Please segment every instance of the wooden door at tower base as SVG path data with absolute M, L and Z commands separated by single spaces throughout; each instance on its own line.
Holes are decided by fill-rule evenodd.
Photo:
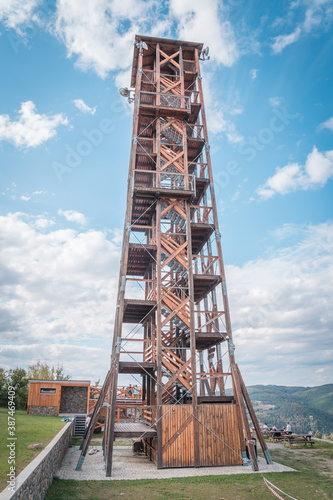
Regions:
M 194 444 L 193 405 L 162 405 L 162 464 L 163 468 L 174 467 L 194 467 Z
M 232 404 L 208 404 L 198 406 L 199 436 L 199 454 L 200 466 L 219 466 L 242 465 L 242 455 L 240 437 L 242 433 L 238 427 L 236 409 L 236 405 Z
M 200 466 L 219 466 L 242 465 L 241 437 L 242 433 L 239 429 L 237 423 L 236 404 L 208 404 L 198 406 L 198 420 L 199 462 Z M 194 467 L 194 418 L 192 405 L 163 405 L 162 410 L 162 468 L 177 467 Z

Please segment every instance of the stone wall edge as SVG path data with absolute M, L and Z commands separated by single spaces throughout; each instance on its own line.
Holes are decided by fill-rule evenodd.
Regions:
M 70 422 L 67 422 L 46 447 L 24 468 L 16 478 L 16 488 L 14 492 L 9 491 L 6 487 L 0 494 L 0 500 L 16 500 L 22 497 L 20 491 L 24 488 L 29 480 L 33 481 L 33 475 L 42 465 L 43 461 L 54 451 L 56 446 L 63 439 L 65 441 L 68 433 L 72 434 L 72 427 L 74 427 L 74 421 Z M 53 465 L 52 477 L 60 464 L 54 462 Z M 66 450 L 63 451 L 63 456 Z

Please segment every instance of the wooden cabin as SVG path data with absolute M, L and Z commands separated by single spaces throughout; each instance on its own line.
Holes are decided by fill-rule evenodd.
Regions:
M 29 380 L 29 389 L 27 413 L 34 415 L 54 415 L 80 413 L 87 413 L 89 408 L 90 381 L 84 380 Z

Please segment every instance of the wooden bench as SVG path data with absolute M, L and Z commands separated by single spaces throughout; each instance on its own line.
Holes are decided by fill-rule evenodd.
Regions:
M 295 435 L 285 435 L 283 436 L 284 446 L 288 443 L 289 443 L 290 448 L 292 444 L 304 444 L 305 447 L 309 443 L 311 447 L 312 448 L 315 443 L 314 439 L 313 441 L 311 435 L 297 435 L 293 434 Z
M 283 442 L 284 440 L 284 436 L 280 435 L 281 436 L 273 436 L 272 438 L 274 443 Z
M 283 441 L 284 437 L 280 431 L 269 431 L 270 440 L 271 438 L 273 441 L 274 442 L 279 442 Z

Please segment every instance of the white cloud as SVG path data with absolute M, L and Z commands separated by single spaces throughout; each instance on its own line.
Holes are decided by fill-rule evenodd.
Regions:
M 74 105 L 82 112 L 85 113 L 89 113 L 93 115 L 95 114 L 96 110 L 96 106 L 92 108 L 85 103 L 82 99 L 76 99 L 74 100 L 73 101 Z
M 37 190 L 33 192 L 32 195 L 38 195 L 47 194 L 47 192 L 42 190 Z
M 114 305 L 116 300 L 120 254 L 120 246 L 108 240 L 103 232 L 91 230 L 86 232 L 80 232 L 68 229 L 52 230 L 53 221 L 42 215 L 37 218 L 37 222 L 24 214 L 10 214 L 0 217 L 1 235 L 0 258 L 0 291 L 2 298 L 0 306 L 0 337 L 3 343 L 8 343 L 9 338 L 12 346 L 2 347 L 0 366 L 15 367 L 22 361 L 26 367 L 33 359 L 44 358 L 45 362 L 56 363 L 70 362 L 70 357 L 67 353 L 73 351 L 75 362 L 74 369 L 67 369 L 71 373 L 91 377 L 100 369 L 100 363 L 107 368 L 111 346 Z
M 205 4 L 198 0 L 169 1 L 169 11 L 165 13 L 165 5 L 154 0 L 123 0 L 119 2 L 112 0 L 92 0 L 83 2 L 79 0 L 58 0 L 56 4 L 56 12 L 54 16 L 48 16 L 47 28 L 65 44 L 68 57 L 75 57 L 75 64 L 84 71 L 92 70 L 104 79 L 113 70 L 125 75 L 132 61 L 134 34 L 141 33 L 153 36 L 172 36 L 172 27 L 176 31 L 179 38 L 193 40 L 203 41 L 210 46 L 212 61 L 230 67 L 237 61 L 240 52 L 237 47 L 235 34 L 227 16 L 228 10 L 217 0 L 212 0 Z M 42 9 L 38 9 L 42 0 L 0 0 L 0 14 L 8 27 L 14 27 L 21 34 L 20 28 L 26 23 L 35 22 L 41 24 Z
M 115 77 L 115 84 L 118 89 L 122 87 L 129 87 L 130 85 L 131 79 L 131 75 L 132 71 L 130 66 L 126 69 L 118 72 Z M 130 112 L 131 115 L 133 113 L 132 108 L 132 106 L 129 106 Z M 126 100 L 122 100 L 123 104 L 128 102 Z M 127 108 L 127 103 L 126 105 Z
M 72 210 L 65 210 L 59 209 L 57 213 L 65 217 L 67 221 L 74 222 L 75 222 L 83 226 L 87 224 L 88 220 L 87 219 L 82 213 Z
M 16 30 L 20 34 L 22 34 L 20 27 L 25 23 L 29 23 L 33 21 L 38 22 L 38 17 L 36 13 L 36 7 L 40 4 L 40 0 L 0 0 L 0 21 L 2 20 L 7 28 L 11 28 Z
M 227 114 L 233 115 L 242 113 L 242 109 L 238 102 L 238 96 L 232 96 L 227 99 L 227 104 L 224 103 L 220 94 L 220 89 L 215 87 L 214 82 L 214 74 L 206 70 L 204 73 L 204 82 L 205 80 L 204 93 L 205 107 L 207 111 L 207 123 L 209 131 L 213 134 L 218 134 L 222 133 L 226 136 L 228 141 L 233 144 L 237 144 L 243 140 L 243 138 L 238 132 L 235 125 L 227 116 Z
M 274 43 L 273 41 L 272 47 L 274 54 L 278 54 L 282 52 L 285 47 L 294 43 L 299 39 L 301 33 L 301 29 L 302 28 L 298 27 L 291 34 L 285 35 L 280 35 L 274 38 Z
M 333 289 L 333 222 L 302 228 L 298 233 L 295 242 L 292 246 L 271 252 L 267 256 L 246 263 L 242 266 L 230 266 L 226 268 L 237 360 L 248 384 L 257 383 L 283 385 L 313 385 L 331 382 L 333 373 L 333 353 L 331 339 L 333 320 L 333 310 L 330 306 Z M 319 376 L 325 370 L 325 379 Z M 319 368 L 318 377 L 313 371 Z
M 272 26 L 277 26 L 290 25 L 292 19 L 297 9 L 305 10 L 305 13 L 303 22 L 299 23 L 293 32 L 287 35 L 280 35 L 274 38 L 273 41 L 272 47 L 274 54 L 281 53 L 285 47 L 299 40 L 303 36 L 309 35 L 311 33 L 318 35 L 318 31 L 326 31 L 330 29 L 333 19 L 333 7 L 332 0 L 300 0 L 292 2 L 290 5 L 288 13 L 286 18 L 278 18 Z M 303 14 L 299 14 L 298 17 Z
M 37 229 L 45 229 L 55 224 L 55 223 L 56 222 L 51 219 L 46 218 L 42 216 L 39 216 L 33 224 L 33 228 L 34 227 Z
M 333 132 L 333 117 L 330 118 L 321 124 L 319 125 L 319 129 L 325 129 L 325 128 Z
M 84 8 L 81 0 L 58 0 L 57 5 L 56 21 L 54 29 L 54 33 L 65 43 L 69 57 L 76 56 L 76 66 L 85 71 L 94 70 L 100 77 L 105 78 L 110 71 L 127 69 L 131 65 L 133 53 L 133 42 L 136 34 L 143 32 L 147 34 L 152 30 L 156 31 L 157 25 L 161 35 L 170 24 L 166 23 L 155 23 L 157 4 L 154 0 L 123 0 L 119 2 L 108 0 L 93 0 L 84 3 Z
M 294 237 L 296 236 L 298 237 L 303 236 L 304 232 L 304 226 L 295 224 L 293 223 L 285 223 L 280 227 L 269 232 L 270 236 L 271 236 L 275 239 L 280 242 L 288 238 Z
M 223 109 L 224 107 L 225 112 L 231 115 L 239 115 L 243 113 L 243 108 L 240 102 L 241 100 L 238 91 L 234 91 L 231 96 L 228 96 L 228 97 L 223 104 Z
M 332 0 L 305 0 L 302 2 L 306 5 L 305 20 L 304 18 L 303 28 L 306 33 L 316 30 L 323 25 L 323 29 L 327 29 L 332 21 L 333 15 L 333 9 Z
M 89 380 L 93 383 L 100 379 L 100 383 L 102 384 L 109 368 L 109 356 L 106 356 L 106 351 L 103 345 L 105 339 L 98 338 L 98 344 L 89 346 L 79 345 L 71 342 L 70 338 L 64 338 L 63 342 L 49 345 L 40 342 L 27 345 L 19 345 L 11 344 L 3 346 L 0 356 L 1 366 L 8 369 L 17 366 L 26 368 L 31 364 L 39 360 L 52 366 L 63 365 L 65 373 L 69 373 L 73 379 Z M 133 383 L 131 379 L 129 382 Z
M 237 132 L 235 124 L 225 117 L 225 114 L 221 106 L 218 102 L 212 102 L 210 98 L 206 99 L 207 105 L 207 116 L 208 128 L 211 133 L 216 134 L 223 133 L 227 138 L 228 142 L 235 144 L 239 143 L 243 140 L 243 136 L 242 136 Z
M 17 147 L 23 147 L 27 148 L 39 146 L 57 134 L 56 130 L 59 125 L 68 125 L 68 120 L 62 113 L 53 115 L 38 114 L 35 110 L 35 104 L 31 101 L 22 102 L 19 112 L 18 111 L 19 116 L 16 121 L 10 119 L 8 115 L 0 115 L 0 140 L 5 140 L 12 143 Z
M 224 12 L 217 0 L 212 0 L 204 5 L 201 1 L 195 0 L 178 2 L 174 0 L 170 2 L 168 15 L 162 12 L 163 6 L 153 0 L 124 0 L 120 2 L 109 0 L 93 0 L 86 2 L 83 9 L 81 0 L 58 0 L 57 5 L 56 21 L 53 31 L 66 45 L 68 57 L 76 57 L 76 65 L 85 71 L 94 70 L 100 77 L 105 78 L 109 72 L 115 70 L 125 75 L 132 61 L 134 34 L 141 33 L 154 36 L 161 36 L 170 35 L 171 26 L 174 22 L 178 38 L 193 40 L 201 39 L 211 48 L 211 57 L 213 61 L 226 66 L 231 66 L 237 61 L 239 54 L 236 44 L 236 38 L 230 23 L 224 16 Z
M 304 190 L 313 189 L 324 186 L 329 179 L 333 177 L 333 150 L 321 153 L 314 145 L 312 152 L 308 156 L 304 166 L 297 163 L 288 164 L 282 168 L 278 167 L 274 175 L 268 179 L 265 183 L 257 189 L 257 193 L 261 199 L 269 199 L 275 194 L 286 194 L 298 190 Z
M 256 79 L 258 75 L 258 71 L 260 70 L 257 69 L 252 69 L 249 71 L 250 77 L 252 80 Z
M 34 221 L 24 222 L 24 214 L 9 214 L 0 218 L 2 244 L 0 248 L 0 292 L 3 299 L 0 305 L 0 336 L 5 344 L 0 353 L 0 365 L 9 368 L 17 366 L 27 367 L 31 362 L 40 359 L 50 364 L 64 364 L 65 369 L 74 376 L 95 380 L 104 377 L 109 365 L 121 245 L 107 239 L 105 234 L 99 231 L 48 230 L 45 234 L 42 221 L 40 230 L 34 226 Z M 271 383 L 293 385 L 305 385 L 330 382 L 332 377 L 332 360 L 331 335 L 333 311 L 330 305 L 333 289 L 333 223 L 302 228 L 294 246 L 281 249 L 240 266 L 226 266 L 237 359 L 247 383 Z M 328 378 L 318 379 L 310 365 L 314 365 L 315 369 L 326 368 L 317 375 Z M 47 217 L 39 216 L 40 221 Z
M 32 198 L 29 196 L 28 196 L 23 195 L 19 198 L 23 201 L 28 201 Z
M 178 38 L 185 40 L 203 42 L 210 47 L 210 56 L 213 61 L 219 64 L 229 67 L 233 66 L 239 57 L 239 52 L 237 48 L 236 39 L 231 24 L 225 17 L 221 3 L 216 0 L 212 0 L 204 3 L 200 0 L 170 0 L 169 7 L 169 12 L 176 22 L 176 29 Z
M 276 107 L 281 106 L 282 102 L 282 101 L 281 97 L 271 97 L 270 99 L 269 97 L 269 102 L 271 106 L 272 107 Z

